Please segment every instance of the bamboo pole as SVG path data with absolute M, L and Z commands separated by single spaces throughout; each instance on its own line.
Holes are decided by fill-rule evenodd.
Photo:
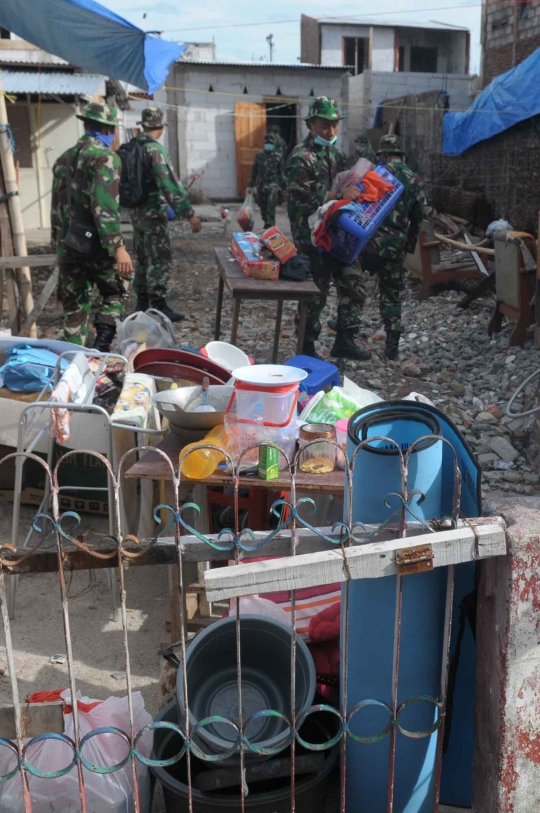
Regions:
M 19 335 L 20 324 L 18 302 L 17 288 L 15 280 L 15 274 L 12 266 L 5 267 L 0 258 L 0 266 L 2 277 L 2 289 L 0 303 L 0 314 L 3 308 L 3 291 L 5 282 L 9 319 L 9 324 L 12 335 Z M 13 244 L 7 203 L 0 203 L 0 256 L 9 256 L 13 255 Z M 5 193 L 4 177 L 1 162 L 0 163 L 0 199 Z
M 435 238 L 438 240 L 465 251 L 472 252 L 479 252 L 491 256 L 495 256 L 495 250 L 485 247 L 480 244 L 473 244 L 469 245 L 463 242 L 457 241 L 435 232 Z
M 15 164 L 7 127 L 8 119 L 5 95 L 3 89 L 2 80 L 0 74 L 0 160 L 2 164 L 6 191 L 9 196 L 8 202 L 11 224 L 14 254 L 21 256 L 27 255 L 27 247 L 24 226 L 21 209 Z M 34 309 L 34 305 L 32 293 L 32 279 L 30 269 L 26 267 L 22 267 L 16 272 L 22 309 L 23 321 L 27 318 Z M 37 338 L 37 327 L 35 323 L 30 326 L 29 334 L 30 338 Z

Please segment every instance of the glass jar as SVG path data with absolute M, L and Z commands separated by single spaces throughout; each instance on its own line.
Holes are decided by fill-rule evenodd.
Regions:
M 299 432 L 300 444 L 299 467 L 302 472 L 317 474 L 328 473 L 334 471 L 336 462 L 336 447 L 334 443 L 336 439 L 335 427 L 330 424 L 306 424 L 301 427 Z M 310 441 L 320 440 L 320 442 L 307 446 Z

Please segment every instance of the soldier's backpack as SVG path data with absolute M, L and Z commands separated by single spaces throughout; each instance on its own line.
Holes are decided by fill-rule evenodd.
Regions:
M 147 201 L 150 190 L 150 185 L 144 159 L 144 145 L 153 139 L 144 140 L 133 137 L 130 141 L 120 147 L 117 152 L 121 160 L 120 201 L 120 205 L 127 208 L 132 208 L 143 205 Z

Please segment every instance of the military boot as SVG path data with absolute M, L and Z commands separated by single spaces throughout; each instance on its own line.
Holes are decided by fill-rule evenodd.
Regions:
M 110 346 L 114 338 L 116 331 L 115 326 L 104 323 L 100 323 L 96 325 L 96 337 L 94 342 L 93 349 L 100 352 L 107 352 L 110 350 Z
M 185 318 L 185 314 L 178 312 L 173 311 L 166 303 L 164 298 L 158 298 L 152 300 L 150 304 L 152 308 L 158 310 L 166 316 L 172 322 L 177 322 L 181 321 Z
M 371 353 L 363 341 L 357 342 L 355 333 L 350 330 L 340 330 L 337 335 L 335 342 L 330 354 L 332 357 L 358 361 L 366 361 L 371 359 Z
M 401 334 L 399 331 L 391 330 L 386 330 L 385 357 L 389 360 L 397 360 L 399 353 L 399 343 Z
M 147 292 L 137 293 L 137 301 L 136 310 L 145 312 L 149 307 L 149 297 Z
M 316 359 L 322 358 L 317 354 L 315 347 L 315 343 L 311 341 L 304 341 L 302 349 L 301 354 L 312 357 Z

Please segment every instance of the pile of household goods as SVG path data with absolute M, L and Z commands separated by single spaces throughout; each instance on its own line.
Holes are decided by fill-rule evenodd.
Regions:
M 203 399 L 203 386 L 190 387 L 158 393 L 152 402 L 168 420 L 171 429 L 190 442 L 180 452 L 180 466 L 182 474 L 193 479 L 206 479 L 220 467 L 227 468 L 231 461 L 238 462 L 242 471 L 256 473 L 263 479 L 275 479 L 294 459 L 298 444 L 303 451 L 298 460 L 300 470 L 314 474 L 329 473 L 337 467 L 345 468 L 345 461 L 342 451 L 346 441 L 346 422 L 358 409 L 380 400 L 376 394 L 361 388 L 345 378 L 343 385 L 337 367 L 331 363 L 305 356 L 296 356 L 282 365 L 249 364 L 234 368 L 227 383 L 208 387 L 208 404 L 214 407 L 214 411 L 202 413 L 197 410 Z M 238 349 L 221 342 L 207 345 L 207 352 L 215 353 L 218 344 L 222 359 L 229 354 L 231 360 L 238 358 Z M 202 439 L 215 448 L 201 448 Z M 193 430 L 199 430 L 198 438 L 188 434 Z
M 292 281 L 305 281 L 311 277 L 308 257 L 298 253 L 291 241 L 276 227 L 271 227 L 262 232 L 260 236 L 250 231 L 245 233 L 238 232 L 233 233 L 230 248 L 232 259 L 237 261 L 245 276 L 263 280 L 275 280 L 279 278 Z

